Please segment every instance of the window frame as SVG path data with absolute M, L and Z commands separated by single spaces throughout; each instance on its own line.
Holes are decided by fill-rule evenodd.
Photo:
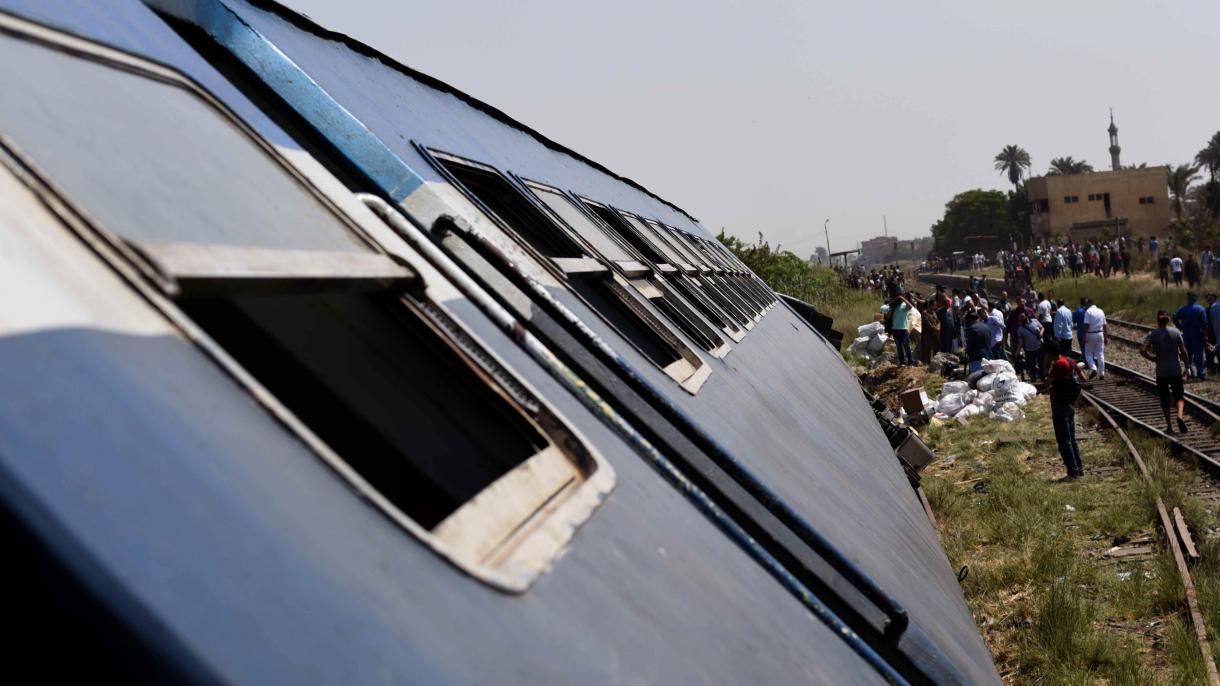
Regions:
M 689 261 L 702 271 L 700 278 L 707 282 L 708 288 L 725 300 L 721 307 L 729 306 L 746 317 L 748 321 L 757 322 L 767 311 L 761 304 L 754 301 L 728 281 L 721 281 L 724 276 L 724 269 L 718 266 L 699 250 L 684 232 L 660 221 L 650 219 L 645 221 L 664 239 L 669 240 L 679 250 L 688 256 Z
M 641 256 L 660 278 L 673 283 L 689 301 L 697 301 L 717 314 L 717 318 L 727 324 L 721 329 L 736 342 L 740 341 L 753 326 L 752 322 L 744 326 L 718 305 L 691 280 L 683 270 L 669 262 L 667 256 L 646 236 L 640 233 L 638 229 L 624 218 L 624 213 L 611 205 L 574 193 L 573 197 L 587 210 L 587 214 L 595 216 L 600 224 L 607 224 L 597 213 L 595 208 L 599 208 L 622 223 L 620 227 L 636 238 L 656 256 L 646 255 L 641 252 Z M 618 233 L 618 229 L 608 227 L 611 232 Z
M 0 131 L 0 173 L 9 173 L 45 203 L 50 216 L 91 249 L 113 271 L 295 437 L 339 479 L 411 536 L 461 571 L 501 591 L 518 594 L 529 589 L 561 557 L 578 528 L 588 521 L 616 483 L 614 470 L 596 448 L 587 442 L 564 416 L 548 404 L 440 304 L 429 299 L 423 279 L 396 252 L 410 251 L 404 244 L 383 245 L 262 136 L 188 75 L 156 62 L 0 12 L 0 37 L 32 42 L 47 49 L 184 90 L 270 158 L 279 171 L 291 177 L 338 221 L 337 229 L 351 232 L 370 248 L 369 254 L 305 251 L 322 258 L 320 266 L 294 262 L 296 271 L 275 268 L 274 257 L 298 252 L 273 248 L 257 249 L 209 244 L 160 244 L 128 240 L 99 221 L 64 192 L 38 164 Z M 177 299 L 198 293 L 227 294 L 235 290 L 243 294 L 372 291 L 395 293 L 405 316 L 416 316 L 461 363 L 537 432 L 546 445 L 479 491 L 431 530 L 415 521 L 366 480 L 177 305 Z M 490 540 L 507 549 L 493 563 L 471 552 L 470 519 L 481 525 L 489 517 L 503 524 L 506 498 L 493 493 L 529 478 L 528 472 L 545 472 L 553 478 L 561 445 L 562 459 L 582 475 L 578 484 L 568 481 L 559 489 L 528 494 L 544 506 L 508 509 L 520 515 L 511 534 L 496 533 Z M 243 268 L 233 269 L 232 258 L 247 259 Z M 436 532 L 458 513 L 460 521 Z M 341 281 L 333 288 L 318 281 Z M 486 544 L 487 535 L 472 537 Z M 352 266 L 364 270 L 353 276 Z
M 719 344 L 712 348 L 703 347 L 711 356 L 723 358 L 732 350 L 731 346 L 719 336 L 724 334 L 737 343 L 745 333 L 734 327 L 717 327 L 715 322 L 702 322 L 699 317 L 706 317 L 705 313 L 690 310 L 690 303 L 671 287 L 667 279 L 654 269 L 637 250 L 592 213 L 575 195 L 555 186 L 534 180 L 513 175 L 516 180 L 533 195 L 539 205 L 545 206 L 555 221 L 561 222 L 566 229 L 579 237 L 581 233 L 571 226 L 541 199 L 538 192 L 548 192 L 559 196 L 606 238 L 614 242 L 631 260 L 611 260 L 598 253 L 592 241 L 588 241 L 594 253 L 624 277 L 640 295 L 651 301 L 662 298 L 668 301 L 663 311 L 670 320 L 675 318 L 665 310 L 675 307 L 674 300 L 682 306 L 676 314 L 687 320 L 687 326 L 702 327 L 708 330 L 702 334 L 716 336 Z M 677 321 L 673 322 L 691 337 Z
M 550 209 L 533 197 L 532 193 L 514 183 L 515 178 L 491 165 L 429 146 L 419 141 L 412 141 L 413 145 L 446 182 L 450 184 L 467 203 L 513 242 L 514 247 L 525 251 L 535 263 L 539 264 L 592 312 L 624 342 L 690 394 L 697 394 L 712 373 L 712 368 L 700 354 L 700 345 L 686 343 L 684 332 L 674 330 L 633 295 L 636 291 L 630 282 L 601 261 L 583 239 L 576 238 L 566 223 L 556 222 Z M 587 269 L 574 270 L 570 261 L 563 266 L 534 248 L 527 239 L 488 206 L 445 166 L 445 162 L 470 168 L 496 177 L 520 195 L 521 199 L 551 224 L 552 231 L 585 253 L 585 257 L 578 258 Z M 567 283 L 570 278 L 581 278 L 600 281 L 610 296 L 620 301 L 632 318 L 654 336 L 654 342 L 670 348 L 679 358 L 675 361 L 663 366 L 653 361 L 630 337 L 626 335 L 603 313 Z M 463 214 L 463 208 L 457 207 L 456 212 Z

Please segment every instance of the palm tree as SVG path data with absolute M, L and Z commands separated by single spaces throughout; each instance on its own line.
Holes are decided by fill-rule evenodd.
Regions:
M 1182 164 L 1174 166 L 1170 166 L 1168 176 L 1168 186 L 1173 199 L 1173 204 L 1177 217 L 1180 221 L 1182 216 L 1183 200 L 1189 190 L 1191 184 L 1200 178 L 1197 174 L 1198 168 L 1188 164 Z
M 1052 159 L 1050 165 L 1047 175 L 1067 175 L 1093 172 L 1094 168 L 1084 160 L 1076 161 L 1071 156 Z
M 1210 175 L 1211 181 L 1216 181 L 1218 173 L 1220 175 L 1220 132 L 1217 132 L 1210 140 L 1206 147 L 1199 152 L 1196 156 L 1195 161 L 1198 166 L 1207 168 Z
M 1006 145 L 994 159 L 996 171 L 1007 174 L 1009 181 L 1013 184 L 1014 188 L 1018 187 L 1025 171 L 1030 167 L 1031 163 L 1029 153 L 1018 145 Z

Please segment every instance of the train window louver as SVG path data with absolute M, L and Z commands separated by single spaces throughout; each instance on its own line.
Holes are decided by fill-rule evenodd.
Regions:
M 60 215 L 124 273 L 142 272 L 148 282 L 132 277 L 132 283 L 369 501 L 455 564 L 504 590 L 522 591 L 549 567 L 614 482 L 613 470 L 544 403 L 522 385 L 426 295 L 420 277 L 400 259 L 386 253 L 247 128 L 173 71 L 99 46 L 87 57 L 55 47 L 0 33 L 0 129 L 2 148 L 41 194 L 63 208 Z M 71 145 L 86 145 L 84 153 L 72 156 Z

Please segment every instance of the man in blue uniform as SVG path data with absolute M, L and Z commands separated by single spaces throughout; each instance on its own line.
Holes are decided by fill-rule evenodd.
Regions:
M 1193 292 L 1187 292 L 1187 303 L 1179 308 L 1173 316 L 1173 322 L 1181 332 L 1189 357 L 1190 365 L 1197 379 L 1205 379 L 1207 371 L 1204 362 L 1204 347 L 1206 324 L 1206 312 L 1202 306 L 1197 303 L 1197 295 Z
M 1080 353 L 1084 353 L 1085 340 L 1087 332 L 1087 326 L 1085 322 L 1085 313 L 1087 309 L 1087 298 L 1081 298 L 1079 307 L 1072 313 L 1072 319 L 1076 329 L 1080 347 Z M 1065 353 L 1070 351 L 1064 350 Z

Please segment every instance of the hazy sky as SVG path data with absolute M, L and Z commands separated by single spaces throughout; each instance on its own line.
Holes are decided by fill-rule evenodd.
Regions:
M 993 170 L 993 157 L 1004 144 L 1016 143 L 1030 151 L 1036 173 L 1044 173 L 1052 157 L 1069 155 L 1108 169 L 1108 106 L 1115 111 L 1125 163 L 1186 163 L 1220 127 L 1220 1 L 1083 0 L 950 1 L 630 0 L 591 3 L 553 0 L 414 2 L 395 0 L 282 0 L 326 26 L 353 36 L 412 67 L 444 80 L 683 207 L 714 232 L 721 227 L 751 240 L 758 232 L 804 256 L 824 244 L 823 221 L 828 218 L 833 251 L 881 233 L 885 215 L 891 236 L 925 236 L 953 194 L 969 188 L 1005 188 L 1008 181 Z

